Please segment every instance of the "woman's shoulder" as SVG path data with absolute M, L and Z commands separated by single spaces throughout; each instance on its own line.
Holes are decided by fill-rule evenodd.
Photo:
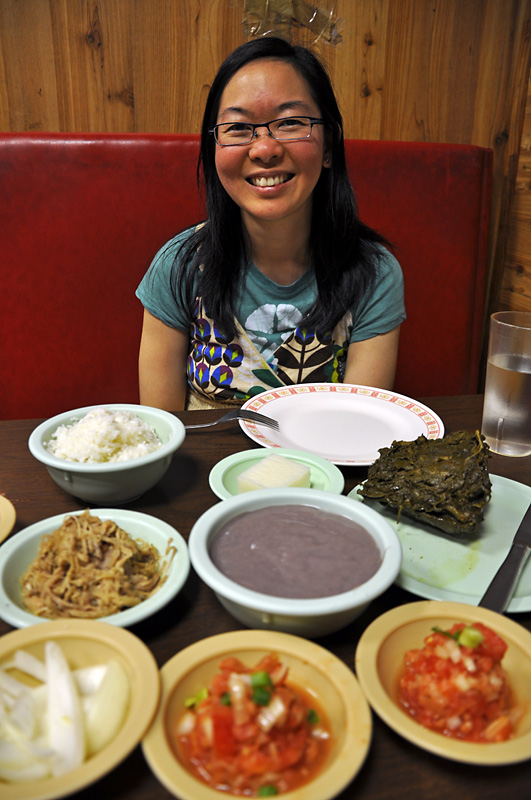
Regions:
M 375 260 L 377 262 L 391 265 L 395 265 L 399 264 L 398 260 L 392 251 L 392 245 L 379 242 L 370 242 L 370 252 Z
M 201 222 L 182 230 L 170 239 L 159 249 L 152 262 L 165 261 L 171 261 L 172 263 L 181 250 L 193 239 L 198 231 L 205 225 Z
M 389 246 L 376 242 L 371 244 L 369 256 L 372 260 L 376 277 L 378 281 L 387 280 L 399 281 L 403 280 L 402 269 L 398 260 Z

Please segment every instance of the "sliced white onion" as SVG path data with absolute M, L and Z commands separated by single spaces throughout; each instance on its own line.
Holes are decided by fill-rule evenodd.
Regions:
M 85 756 L 85 736 L 80 701 L 73 677 L 61 648 L 53 640 L 45 643 L 45 657 L 48 692 L 47 697 L 47 715 L 49 742 L 51 747 L 55 752 L 55 756 L 52 771 L 55 776 L 61 775 L 75 768 L 83 763 Z

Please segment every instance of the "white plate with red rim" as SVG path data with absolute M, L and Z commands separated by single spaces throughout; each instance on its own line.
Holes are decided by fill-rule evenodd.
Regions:
M 337 465 L 354 466 L 371 465 L 379 456 L 379 449 L 390 445 L 396 440 L 412 441 L 422 434 L 431 440 L 444 436 L 444 425 L 438 415 L 425 405 L 403 395 L 373 387 L 336 383 L 318 383 L 288 386 L 264 392 L 246 401 L 241 408 L 259 412 L 279 421 L 279 432 L 247 420 L 239 420 L 241 428 L 252 440 L 265 447 L 279 447 L 303 450 L 324 458 Z

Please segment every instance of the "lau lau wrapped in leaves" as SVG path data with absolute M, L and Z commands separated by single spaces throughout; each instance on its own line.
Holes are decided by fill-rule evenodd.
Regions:
M 462 431 L 446 435 L 441 439 L 429 440 L 423 435 L 412 441 L 394 441 L 392 446 L 380 449 L 380 456 L 369 469 L 367 479 L 359 493 L 365 498 L 378 501 L 398 510 L 399 515 L 403 514 L 450 534 L 466 534 L 474 531 L 483 519 L 483 508 L 490 501 L 491 487 L 488 471 L 489 448 L 480 433 Z

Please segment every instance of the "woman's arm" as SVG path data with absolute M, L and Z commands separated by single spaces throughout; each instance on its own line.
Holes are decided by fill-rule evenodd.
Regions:
M 344 379 L 344 383 L 363 385 L 392 390 L 395 376 L 399 340 L 400 324 L 392 330 L 387 333 L 365 340 L 351 343 L 348 348 L 346 367 Z
M 139 356 L 139 386 L 141 403 L 173 412 L 184 410 L 186 398 L 186 362 L 188 354 L 188 337 L 187 333 L 170 327 L 152 315 L 145 309 Z

